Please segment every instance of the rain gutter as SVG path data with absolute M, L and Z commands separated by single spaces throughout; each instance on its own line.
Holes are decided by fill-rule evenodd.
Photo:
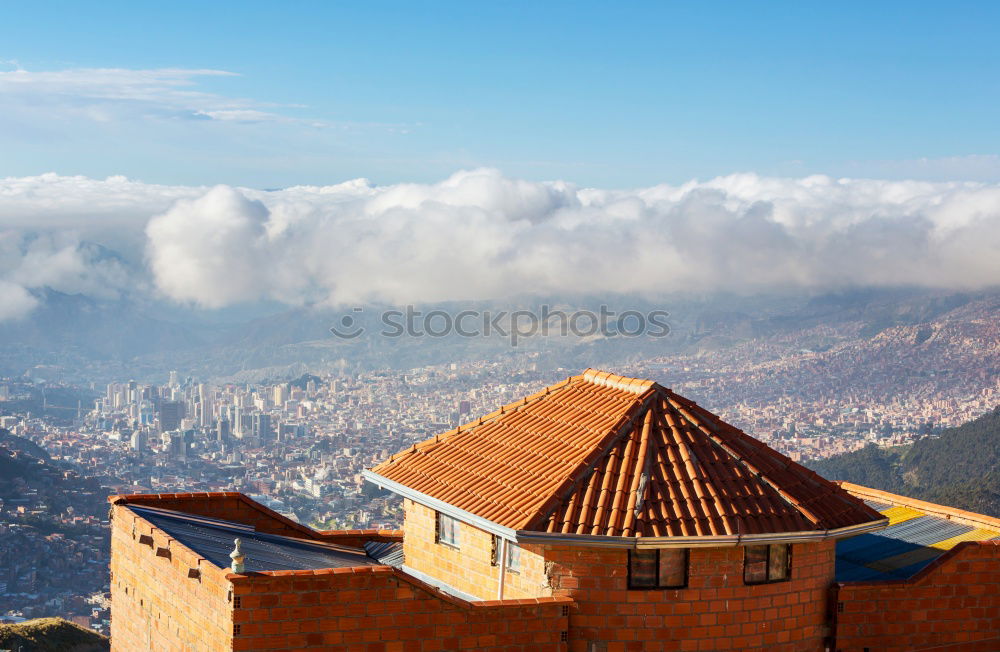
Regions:
M 385 489 L 472 526 L 517 544 L 563 545 L 631 549 L 666 548 L 694 548 L 759 545 L 783 543 L 802 543 L 843 538 L 884 529 L 889 525 L 889 518 L 835 529 L 774 533 L 738 535 L 646 537 L 627 537 L 560 533 L 518 530 L 503 526 L 420 492 L 366 469 L 362 471 L 362 477 L 380 488 Z

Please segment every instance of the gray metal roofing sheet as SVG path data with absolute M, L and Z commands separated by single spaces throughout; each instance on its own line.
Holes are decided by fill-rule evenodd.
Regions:
M 399 568 L 404 564 L 403 544 L 400 542 L 384 542 L 370 541 L 365 544 L 365 550 L 368 555 L 379 562 L 379 563 Z
M 880 512 L 885 510 L 891 507 L 891 505 L 886 503 L 879 502 L 872 500 L 864 500 L 865 504 L 870 507 Z
M 363 550 L 254 531 L 252 526 L 162 509 L 127 505 L 129 509 L 153 525 L 220 568 L 227 568 L 231 562 L 229 555 L 234 547 L 234 539 L 239 538 L 245 559 L 244 563 L 246 571 L 290 570 L 309 570 L 377 565 L 378 561 L 369 557 Z
M 959 524 L 939 517 L 925 515 L 920 517 L 907 520 L 883 530 L 880 534 L 887 537 L 894 538 L 922 545 L 929 545 L 974 530 L 971 526 Z

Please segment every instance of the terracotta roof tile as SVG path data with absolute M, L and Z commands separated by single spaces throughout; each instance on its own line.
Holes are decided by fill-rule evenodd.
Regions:
M 373 469 L 375 473 L 464 510 L 512 529 L 627 537 L 698 536 L 775 533 L 834 529 L 881 520 L 882 516 L 845 491 L 728 424 L 696 404 L 653 382 L 591 369 L 468 424 L 428 440 L 398 454 Z

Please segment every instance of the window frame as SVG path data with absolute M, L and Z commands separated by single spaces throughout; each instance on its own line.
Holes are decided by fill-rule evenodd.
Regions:
M 441 512 L 435 512 L 436 516 L 435 531 L 435 543 L 456 549 L 460 549 L 460 531 L 459 527 L 460 521 L 457 519 Z M 447 522 L 451 527 L 452 538 L 448 539 L 441 536 L 444 530 L 443 525 L 445 523 L 444 519 L 448 520 Z
M 654 585 L 636 585 L 633 580 L 632 565 L 633 550 L 628 550 L 627 571 L 628 590 L 678 590 L 688 588 L 690 573 L 690 548 L 659 548 L 655 549 L 656 555 L 656 566 L 654 574 L 655 580 Z M 684 555 L 684 559 L 683 563 L 684 571 L 683 584 L 677 585 L 660 585 L 660 576 L 662 553 L 665 550 L 675 551 L 679 549 L 683 551 Z
M 756 546 L 744 546 L 744 565 L 743 578 L 744 584 L 749 586 L 778 583 L 791 581 L 792 577 L 792 559 L 793 551 L 792 544 L 779 544 L 764 544 Z M 765 566 L 766 571 L 764 580 L 754 581 L 747 580 L 747 549 L 756 547 L 763 547 L 766 549 Z M 775 579 L 771 577 L 771 558 L 772 548 L 783 545 L 786 549 L 785 577 Z
M 508 572 L 517 573 L 521 572 L 521 547 L 515 543 L 507 540 L 507 558 L 505 567 Z M 491 566 L 496 567 L 500 566 L 499 559 L 499 552 L 501 545 L 501 538 L 495 534 L 490 537 L 492 542 L 491 549 Z

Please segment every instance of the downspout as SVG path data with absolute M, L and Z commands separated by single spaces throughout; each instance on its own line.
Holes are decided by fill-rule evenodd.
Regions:
M 499 536 L 500 544 L 498 552 L 499 556 L 499 573 L 497 595 L 497 600 L 504 600 L 504 591 L 507 559 L 508 540 Z

